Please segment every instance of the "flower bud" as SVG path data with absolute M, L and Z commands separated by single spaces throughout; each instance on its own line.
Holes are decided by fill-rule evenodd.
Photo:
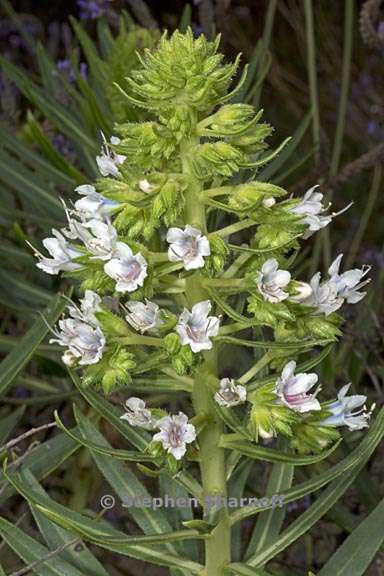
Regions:
M 163 340 L 163 344 L 168 353 L 171 355 L 177 354 L 180 350 L 181 349 L 181 345 L 179 336 L 175 333 L 171 333 L 166 336 L 165 336 Z

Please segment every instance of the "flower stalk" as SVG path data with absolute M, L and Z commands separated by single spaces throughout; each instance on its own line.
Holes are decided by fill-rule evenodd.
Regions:
M 196 373 L 192 397 L 195 414 L 203 413 L 207 415 L 208 423 L 201 432 L 199 436 L 200 454 L 200 467 L 204 497 L 218 496 L 223 497 L 227 496 L 225 454 L 224 449 L 218 447 L 219 440 L 223 432 L 223 424 L 217 417 L 210 388 L 207 384 L 210 378 L 217 378 L 217 344 L 210 350 L 203 353 L 204 359 L 201 367 Z M 229 519 L 227 510 L 224 506 L 218 513 L 215 519 L 217 523 L 215 529 L 205 543 L 205 576 L 221 576 L 223 567 L 230 562 L 231 546 Z M 194 176 L 190 164 L 190 157 L 197 140 L 189 140 L 181 145 L 182 168 L 189 181 L 189 187 L 186 195 L 185 216 L 186 222 L 206 233 L 206 223 L 205 206 L 198 200 L 201 189 L 199 182 Z M 186 279 L 186 296 L 189 307 L 210 297 L 205 290 L 198 270 Z M 206 516 L 210 511 L 204 510 Z

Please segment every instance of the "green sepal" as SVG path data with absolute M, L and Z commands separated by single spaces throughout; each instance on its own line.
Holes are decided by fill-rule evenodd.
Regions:
M 258 323 L 268 325 L 274 327 L 277 325 L 278 321 L 295 321 L 295 316 L 289 307 L 289 305 L 283 302 L 272 303 L 264 300 L 262 297 L 257 294 L 252 294 L 248 299 L 248 312 L 252 314 Z
M 100 311 L 95 313 L 95 315 L 100 324 L 102 330 L 106 337 L 123 336 L 128 336 L 132 334 L 132 332 L 129 326 L 126 321 L 109 310 L 104 309 Z
M 86 367 L 82 381 L 83 387 L 91 387 L 101 388 L 107 396 L 116 389 L 130 384 L 131 380 L 130 372 L 136 365 L 135 356 L 126 349 L 116 345 L 115 348 L 106 351 L 100 361 L 97 364 Z

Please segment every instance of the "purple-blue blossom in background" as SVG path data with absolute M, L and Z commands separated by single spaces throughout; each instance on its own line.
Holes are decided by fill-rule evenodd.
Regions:
M 79 16 L 81 20 L 93 20 L 98 18 L 102 16 L 108 9 L 110 5 L 111 0 L 77 0 L 77 4 L 79 9 Z
M 70 60 L 68 59 L 59 59 L 56 64 L 58 70 L 66 75 L 68 81 L 72 83 L 76 80 L 76 76 L 75 71 Z M 84 62 L 80 62 L 79 67 L 79 72 L 81 77 L 85 79 L 87 77 L 88 69 L 88 65 Z

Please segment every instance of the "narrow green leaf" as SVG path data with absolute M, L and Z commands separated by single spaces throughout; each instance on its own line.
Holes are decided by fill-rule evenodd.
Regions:
M 250 568 L 250 567 L 243 564 L 237 563 L 233 563 L 229 565 L 224 569 L 225 575 L 229 575 L 248 576 L 272 576 L 271 574 L 263 570 L 259 569 Z
M 22 416 L 25 410 L 25 406 L 21 406 L 15 410 L 10 414 L 0 420 L 0 446 L 3 445 Z
M 306 372 L 310 370 L 323 361 L 323 360 L 330 352 L 332 350 L 333 344 L 328 344 L 320 353 L 313 357 L 297 365 L 297 372 Z M 252 381 L 247 384 L 247 390 L 251 391 L 265 384 L 271 383 L 276 381 L 278 375 L 274 375 L 268 376 Z
M 253 440 L 251 433 L 245 427 L 235 413 L 233 409 L 224 407 L 219 405 L 215 402 L 214 408 L 216 412 L 221 419 L 226 424 L 229 429 L 233 430 L 233 432 L 238 433 L 249 440 Z
M 281 529 L 284 519 L 286 511 L 286 507 L 276 507 L 265 511 L 261 511 L 259 518 L 253 531 L 247 548 L 246 559 L 253 553 L 258 551 L 264 546 L 276 539 Z M 294 468 L 293 464 L 279 463 L 275 463 L 270 472 L 268 483 L 265 493 L 268 498 L 274 495 L 279 495 L 283 491 L 290 488 L 293 480 L 294 472 Z M 280 444 L 286 444 L 280 441 Z
M 75 114 L 68 112 L 66 108 L 48 95 L 39 87 L 31 81 L 27 75 L 16 66 L 10 63 L 7 59 L 0 57 L 0 63 L 6 73 L 9 77 L 19 88 L 41 111 L 49 119 L 65 134 L 76 143 L 83 146 L 88 151 L 97 151 L 97 143 L 85 131 L 80 122 L 76 121 Z
M 33 355 L 36 349 L 45 337 L 49 331 L 48 326 L 53 324 L 58 318 L 64 310 L 66 303 L 61 295 L 57 295 L 51 300 L 51 304 L 45 309 L 44 314 L 45 320 L 42 318 L 38 318 L 33 325 L 20 342 L 7 356 L 0 364 L 0 392 L 3 393 L 9 388 L 13 381 L 26 365 Z
M 84 576 L 84 573 L 79 571 L 78 569 L 56 556 L 42 560 L 50 554 L 50 550 L 32 538 L 20 529 L 3 518 L 0 517 L 0 535 L 21 559 L 28 565 L 40 560 L 42 561 L 34 567 L 33 572 L 41 576 L 77 576 Z
M 253 556 L 249 559 L 248 564 L 257 567 L 262 566 L 278 554 L 289 546 L 304 534 L 309 531 L 316 522 L 327 513 L 353 483 L 356 477 L 364 466 L 368 458 L 364 457 L 359 459 L 358 463 L 353 469 L 343 473 L 337 480 L 333 481 L 310 508 L 308 509 L 283 532 L 276 540 Z
M 157 546 L 151 546 L 151 542 L 170 542 L 173 537 L 176 541 L 188 538 L 195 538 L 200 539 L 206 537 L 194 530 L 184 530 L 177 533 L 145 536 L 129 536 L 111 527 L 105 522 L 99 522 L 71 510 L 32 490 L 20 479 L 19 475 L 9 475 L 5 472 L 13 487 L 40 511 L 65 529 L 69 529 L 85 539 L 111 551 L 115 551 L 128 556 L 154 562 L 155 564 L 164 566 L 184 568 L 194 574 L 199 574 L 202 568 L 200 564 L 166 552 L 162 552 Z
M 78 376 L 74 371 L 69 369 L 69 373 L 76 387 L 91 406 L 130 442 L 134 446 L 141 451 L 145 450 L 151 438 L 147 432 L 127 425 L 120 418 L 123 412 L 118 410 L 98 394 L 90 390 L 83 387 Z M 185 471 L 180 471 L 174 479 L 181 484 L 194 496 L 200 501 L 202 498 L 202 488 L 192 475 Z
M 104 456 L 97 452 L 91 451 L 92 456 L 101 473 L 109 483 L 122 504 L 129 498 L 136 497 L 142 499 L 146 498 L 150 499 L 151 495 L 129 468 L 117 461 Z M 133 507 L 125 508 L 134 519 L 142 530 L 147 534 L 160 534 L 171 530 L 171 526 L 160 509 L 153 510 L 148 507 Z M 107 449 L 111 447 L 100 432 L 92 425 L 88 419 L 85 418 L 81 420 L 80 429 L 83 437 L 89 441 L 90 438 Z
M 292 464 L 298 466 L 313 464 L 329 457 L 329 455 L 336 450 L 340 442 L 336 442 L 330 449 L 324 451 L 320 454 L 315 455 L 303 456 L 296 454 L 290 454 L 273 449 L 264 447 L 242 440 L 236 439 L 232 439 L 231 434 L 222 435 L 219 442 L 220 447 L 234 450 L 250 458 L 264 460 L 270 462 L 283 462 Z
M 136 462 L 153 462 L 155 459 L 152 455 L 139 452 L 104 447 L 81 437 L 65 427 L 61 421 L 56 410 L 55 412 L 55 419 L 58 427 L 75 441 L 81 445 L 95 452 L 108 456 L 112 456 L 117 459 L 120 460 Z M 84 420 L 84 415 L 75 414 L 79 426 Z
M 185 33 L 187 30 L 190 25 L 191 27 L 192 13 L 191 6 L 188 2 L 184 7 L 178 28 L 181 33 Z
M 69 189 L 76 185 L 76 180 L 66 174 L 54 166 L 39 154 L 37 153 L 18 136 L 7 129 L 7 127 L 0 124 L 0 138 L 4 146 L 10 151 L 17 155 L 20 162 L 29 166 L 50 179 L 58 185 L 67 187 Z
M 70 21 L 83 50 L 90 68 L 91 74 L 99 80 L 102 84 L 110 80 L 106 71 L 106 63 L 101 60 L 97 51 L 95 44 L 87 33 L 76 19 L 70 16 Z
M 214 340 L 242 346 L 257 348 L 266 348 L 284 350 L 303 350 L 318 346 L 323 346 L 330 343 L 332 341 L 323 339 L 315 340 L 310 340 L 298 342 L 287 342 L 265 341 L 247 340 L 229 336 L 222 336 L 218 335 Z
M 21 470 L 29 469 L 39 481 L 50 474 L 76 451 L 80 446 L 62 432 L 51 439 L 41 444 L 32 450 L 28 455 L 23 458 L 21 465 Z M 5 479 L 3 472 L 0 472 L 0 504 L 13 495 L 15 491 L 11 485 Z M 12 476 L 15 474 L 12 463 L 8 469 L 8 474 Z
M 87 181 L 86 177 L 74 166 L 71 164 L 56 150 L 51 141 L 44 132 L 32 113 L 33 112 L 27 112 L 27 125 L 35 142 L 38 144 L 43 154 L 51 163 L 55 167 L 62 173 L 67 175 L 75 184 L 82 184 Z
M 4 293 L 4 300 L 8 295 L 10 303 L 20 303 L 24 302 L 31 305 L 35 308 L 41 305 L 46 305 L 52 300 L 52 293 L 45 289 L 31 283 L 26 280 L 22 275 L 15 272 L 12 272 L 4 270 L 0 270 L 0 280 L 1 292 Z
M 323 567 L 318 574 L 318 576 L 364 576 L 368 568 L 382 544 L 384 540 L 384 498 L 380 503 L 340 546 Z
M 62 206 L 59 200 L 53 193 L 49 191 L 49 187 L 38 177 L 36 173 L 21 164 L 18 160 L 13 158 L 3 149 L 0 152 L 0 179 L 11 188 L 16 189 L 25 202 L 36 207 L 39 212 L 43 212 L 58 218 L 62 211 Z
M 268 181 L 279 171 L 281 167 L 293 154 L 309 127 L 312 116 L 312 109 L 306 114 L 296 130 L 293 136 L 280 155 L 264 169 L 258 174 L 258 180 L 264 181 Z
M 355 470 L 359 463 L 367 461 L 378 445 L 384 434 L 384 409 L 382 409 L 370 428 L 364 439 L 357 448 L 345 458 L 324 472 L 316 475 L 312 478 L 293 487 L 287 490 L 282 491 L 280 495 L 284 498 L 285 505 L 306 495 L 316 491 L 345 473 Z M 235 523 L 260 512 L 260 507 L 248 506 L 237 510 L 231 514 L 231 522 Z
M 31 505 L 31 510 L 40 531 L 50 549 L 54 550 L 65 546 L 65 549 L 60 553 L 59 558 L 67 562 L 85 574 L 90 574 L 93 576 L 108 576 L 108 574 L 93 554 L 88 549 L 83 542 L 78 542 L 69 546 L 73 541 L 74 537 L 72 533 L 60 527 L 51 521 L 35 508 Z M 35 491 L 43 495 L 48 496 L 36 479 L 28 470 L 21 474 L 22 479 Z

